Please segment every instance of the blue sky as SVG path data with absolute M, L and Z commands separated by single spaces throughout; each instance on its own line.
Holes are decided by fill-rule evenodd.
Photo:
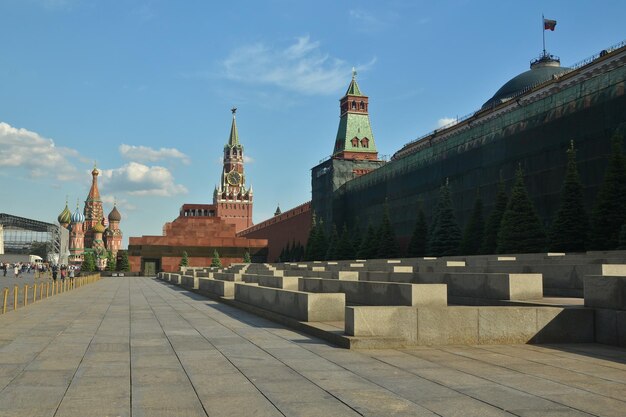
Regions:
M 561 57 L 562 65 L 568 66 L 625 39 L 626 1 L 356 1 L 318 0 L 314 2 L 280 0 L 235 2 L 154 0 L 0 0 L 0 211 L 53 222 L 69 197 L 71 209 L 87 196 L 94 159 L 103 172 L 99 186 L 107 214 L 115 197 L 118 202 L 126 245 L 128 235 L 160 234 L 164 223 L 175 218 L 182 203 L 209 203 L 221 171 L 222 148 L 229 135 L 231 106 L 238 106 L 237 123 L 247 158 L 246 175 L 255 192 L 254 222 L 271 217 L 278 202 L 283 210 L 310 200 L 310 169 L 332 151 L 339 118 L 338 101 L 348 86 L 352 66 L 357 68 L 360 87 L 370 98 L 370 117 L 380 155 L 391 155 L 407 142 L 430 131 L 447 120 L 476 110 L 507 80 L 528 69 L 529 61 L 541 52 L 541 14 L 558 21 L 555 32 L 546 32 L 547 50 Z

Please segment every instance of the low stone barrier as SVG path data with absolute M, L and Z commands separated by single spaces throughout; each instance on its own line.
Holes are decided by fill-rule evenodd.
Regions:
M 203 292 L 218 296 L 225 297 L 234 297 L 235 289 L 235 282 L 229 281 L 218 280 L 211 278 L 198 278 L 198 288 L 199 292 Z
M 318 294 L 265 287 L 254 286 L 246 284 L 236 284 L 235 289 L 235 300 L 302 321 L 341 321 L 344 319 L 345 307 L 345 294 L 329 294 L 331 293 Z
M 198 289 L 198 280 L 200 279 L 192 275 L 182 275 L 181 280 L 181 286 L 192 289 Z
M 447 306 L 447 292 L 446 285 L 440 284 L 418 284 L 387 282 L 361 281 L 344 281 L 332 279 L 306 278 L 299 278 L 299 291 L 322 293 L 344 293 L 347 302 L 368 305 L 385 305 L 394 306 L 398 305 L 413 306 Z
M 500 274 L 478 273 L 398 273 L 362 271 L 359 276 L 360 281 L 379 281 L 402 282 L 421 284 L 446 284 L 448 288 L 448 297 L 482 299 L 509 300 L 535 300 L 543 297 L 542 274 Z
M 268 275 L 248 274 L 243 274 L 242 277 L 243 281 L 250 283 L 256 283 L 260 286 L 278 288 L 298 291 L 298 285 L 299 277 L 288 277 Z
M 592 310 L 579 308 L 539 307 L 475 307 L 457 306 L 441 308 L 434 308 L 350 306 L 346 307 L 345 330 L 347 335 L 363 337 L 381 337 L 402 339 L 406 345 L 492 344 L 533 343 L 588 343 L 594 341 L 594 316 Z
M 239 282 L 243 281 L 242 280 L 242 274 L 240 273 L 228 272 L 215 272 L 212 277 L 215 279 L 220 280 Z

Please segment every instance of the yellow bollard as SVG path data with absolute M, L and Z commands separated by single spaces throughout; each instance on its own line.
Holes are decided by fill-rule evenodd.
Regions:
M 49 296 L 49 283 L 46 283 L 46 298 L 50 297 Z
M 19 288 L 16 284 L 14 287 L 14 310 L 18 309 L 17 308 L 18 300 Z
M 27 306 L 28 302 L 28 284 L 25 284 L 24 287 L 24 292 L 23 290 L 24 295 L 23 304 L 25 306 Z
M 5 287 L 3 290 L 3 309 L 2 313 L 4 314 L 6 313 L 8 300 L 9 289 Z
M 36 302 L 37 298 L 37 285 L 38 284 L 34 283 L 33 290 L 33 303 Z
M 40 300 L 43 299 L 43 289 L 44 285 L 42 282 L 40 285 L 40 291 L 39 298 Z

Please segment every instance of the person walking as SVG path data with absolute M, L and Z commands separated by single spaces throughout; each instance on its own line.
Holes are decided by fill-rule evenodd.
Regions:
M 56 282 L 57 278 L 58 271 L 58 267 L 55 263 L 52 267 L 52 276 L 53 282 Z
M 70 283 L 74 281 L 75 273 L 75 267 L 73 266 L 69 266 L 69 275 Z
M 17 262 L 16 264 L 15 262 L 14 267 L 14 277 L 16 280 L 19 276 L 20 270 L 20 268 Z
M 1 263 L 2 265 L 3 275 L 5 278 L 7 274 L 8 264 L 8 263 Z

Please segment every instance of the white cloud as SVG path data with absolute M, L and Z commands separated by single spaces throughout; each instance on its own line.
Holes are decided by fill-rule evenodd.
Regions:
M 458 119 L 454 118 L 444 117 L 445 118 L 440 118 L 437 123 L 437 128 L 441 128 L 442 127 L 453 124 L 456 124 L 457 120 Z
M 158 166 L 148 166 L 135 162 L 131 162 L 119 168 L 107 170 L 101 170 L 101 175 L 103 187 L 112 192 L 123 192 L 130 195 L 145 196 L 151 195 L 158 196 L 170 196 L 180 194 L 185 194 L 189 191 L 183 185 L 174 183 L 174 178 L 170 171 L 166 168 Z
M 330 56 L 322 51 L 319 42 L 311 40 L 309 36 L 304 36 L 296 39 L 295 43 L 284 48 L 273 48 L 261 43 L 245 46 L 234 50 L 221 64 L 226 78 L 233 80 L 252 84 L 256 83 L 277 86 L 286 90 L 297 91 L 301 94 L 333 94 L 345 87 L 350 75 L 350 66 L 345 61 Z
M 123 144 L 119 145 L 119 152 L 123 158 L 140 162 L 157 162 L 157 161 L 170 158 L 179 160 L 186 165 L 190 163 L 189 157 L 185 154 L 174 148 L 165 148 L 155 149 L 145 146 L 138 146 Z
M 32 178 L 49 177 L 64 181 L 75 179 L 76 169 L 68 158 L 80 158 L 79 153 L 73 149 L 61 147 L 56 147 L 53 140 L 43 137 L 37 133 L 21 128 L 16 128 L 4 122 L 0 122 L 0 151 L 1 169 L 12 168 L 25 170 L 28 176 Z
M 134 211 L 137 207 L 129 202 L 127 199 L 122 198 L 118 198 L 113 195 L 101 195 L 102 202 L 111 206 L 110 210 L 112 210 L 112 205 L 116 205 L 119 211 L 123 213 L 125 211 Z M 108 216 L 108 212 L 104 214 Z

